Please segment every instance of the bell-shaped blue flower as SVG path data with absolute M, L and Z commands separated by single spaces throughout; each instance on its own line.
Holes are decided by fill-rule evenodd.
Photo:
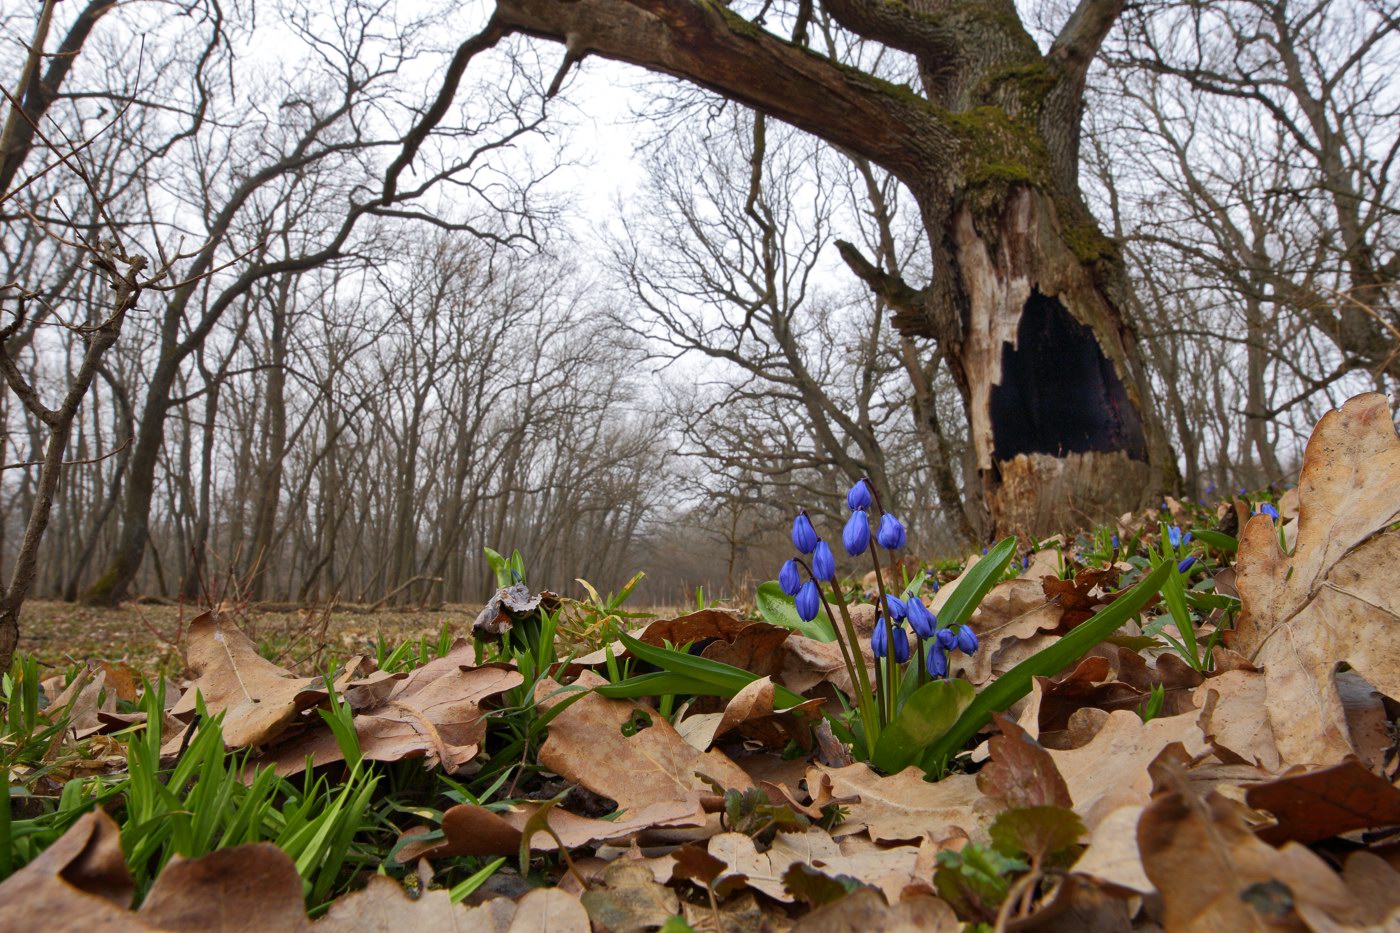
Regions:
M 957 637 L 955 632 L 950 628 L 944 628 L 938 630 L 936 634 L 936 644 L 946 652 L 951 650 L 957 646 Z
M 935 637 L 937 626 L 937 619 L 927 608 L 918 596 L 911 596 L 906 602 L 906 615 L 914 632 L 919 638 L 926 639 Z
M 1196 557 L 1193 555 L 1185 558 L 1178 565 L 1178 572 L 1182 574 L 1186 574 L 1196 562 Z
M 790 559 L 783 564 L 778 577 L 780 588 L 785 595 L 795 596 L 798 592 L 801 585 L 800 570 L 796 560 Z
M 1119 549 L 1120 545 L 1120 541 L 1117 534 L 1113 534 L 1111 537 L 1111 543 L 1112 547 L 1115 551 Z
M 1259 513 L 1267 515 L 1275 522 L 1279 521 L 1280 515 L 1276 507 L 1272 504 L 1267 502 L 1261 504 L 1259 508 Z
M 847 499 L 848 507 L 853 511 L 866 510 L 872 505 L 872 497 L 868 481 L 863 477 L 854 484 L 848 492 Z
M 888 611 L 889 618 L 896 623 L 904 620 L 907 614 L 907 608 L 901 600 L 891 595 L 886 595 L 886 604 Z
M 804 512 L 798 514 L 794 520 L 792 528 L 792 543 L 799 553 L 806 555 L 811 554 L 817 544 L 819 539 L 809 518 Z
M 1168 527 L 1168 539 L 1173 548 L 1178 548 L 1190 543 L 1193 537 L 1193 533 L 1188 531 L 1184 534 L 1179 526 L 1173 525 Z
M 948 656 L 947 651 L 936 642 L 930 646 L 927 656 L 927 665 L 929 676 L 937 678 L 946 677 L 949 671 Z
M 969 656 L 975 653 L 979 645 L 979 641 L 975 633 L 969 626 L 964 624 L 959 627 L 956 638 L 958 649 Z
M 805 621 L 812 621 L 819 614 L 821 607 L 821 597 L 817 582 L 810 580 L 802 585 L 795 598 L 796 607 L 799 617 Z
M 836 572 L 834 556 L 830 546 L 824 541 L 819 541 L 812 554 L 811 567 L 813 576 L 819 581 L 830 582 L 835 579 Z
M 889 550 L 898 550 L 904 547 L 906 542 L 906 532 L 901 523 L 893 516 L 887 513 L 881 517 L 876 537 L 878 543 L 883 547 Z
M 888 641 L 886 631 L 886 626 L 883 620 L 877 620 L 871 635 L 871 646 L 872 654 L 877 658 L 884 658 L 888 652 Z
M 863 511 L 856 511 L 851 516 L 844 528 L 842 537 L 843 545 L 848 554 L 852 556 L 858 556 L 868 548 L 870 537 L 869 519 L 867 513 Z
M 911 653 L 910 643 L 908 633 L 904 627 L 894 627 L 892 633 L 892 645 L 894 658 L 897 663 L 902 664 L 909 660 Z

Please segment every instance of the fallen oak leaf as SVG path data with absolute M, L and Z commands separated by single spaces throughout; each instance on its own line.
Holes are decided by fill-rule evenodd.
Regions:
M 1400 445 L 1385 396 L 1373 393 L 1355 397 L 1322 417 L 1308 442 L 1300 475 L 1297 544 L 1290 555 L 1280 551 L 1275 524 L 1266 516 L 1254 516 L 1243 528 L 1236 567 L 1242 610 L 1229 646 L 1265 669 L 1271 726 L 1284 763 L 1320 767 L 1336 763 L 1355 750 L 1335 678 L 1338 664 L 1343 661 L 1385 695 L 1400 697 L 1400 574 L 1400 534 L 1384 530 L 1400 519 Z
M 99 807 L 80 817 L 63 835 L 28 864 L 0 883 L 0 929 L 55 929 L 56 922 L 63 929 L 78 931 L 96 928 L 121 931 L 146 929 L 127 911 L 134 889 L 121 848 L 119 826 Z
M 277 930 L 300 931 L 309 927 L 303 899 L 303 883 L 290 856 L 272 843 L 258 843 L 217 850 L 194 860 L 177 856 L 159 872 L 136 917 L 153 929 L 247 931 Z
M 976 779 L 978 789 L 989 799 L 1001 807 L 1009 809 L 1049 806 L 1068 808 L 1074 806 L 1071 794 L 1050 753 L 1018 725 L 998 713 L 992 719 L 1001 731 L 989 741 L 991 761 L 978 772 Z
M 964 928 L 954 912 L 945 902 L 929 896 L 914 896 L 891 906 L 880 892 L 871 888 L 860 888 L 845 897 L 809 913 L 791 927 L 792 933 L 868 933 L 874 929 L 885 933 L 956 933 Z
M 936 842 L 959 835 L 968 835 L 980 824 L 972 806 L 981 798 L 974 775 L 953 774 L 935 783 L 926 782 L 923 770 L 914 765 L 894 775 L 883 777 L 863 763 L 837 769 L 818 764 L 809 769 L 807 778 L 808 788 L 824 788 L 829 795 L 840 801 L 846 812 L 846 819 L 833 831 L 833 835 L 849 835 L 864 830 L 877 842 L 911 842 L 929 836 Z M 813 792 L 813 806 L 827 802 Z
M 226 747 L 240 748 L 267 744 L 288 729 L 303 710 L 323 703 L 328 695 L 321 678 L 301 678 L 263 658 L 249 639 L 235 625 L 215 611 L 208 611 L 191 620 L 187 633 L 189 666 L 197 679 L 169 712 L 187 722 L 196 711 L 196 696 L 201 696 L 210 715 L 224 713 L 222 728 Z
M 493 898 L 476 907 L 452 903 L 447 889 L 424 890 L 415 898 L 410 898 L 400 883 L 386 876 L 372 875 L 364 889 L 339 897 L 332 902 L 325 916 L 310 926 L 311 933 L 398 933 L 405 930 L 470 930 L 474 933 L 507 933 L 517 909 L 514 901 L 504 897 Z
M 664 925 L 668 918 L 679 913 L 681 902 L 674 891 L 655 881 L 651 868 L 621 858 L 606 867 L 591 888 L 580 896 L 580 901 L 596 927 L 621 933 L 651 929 Z

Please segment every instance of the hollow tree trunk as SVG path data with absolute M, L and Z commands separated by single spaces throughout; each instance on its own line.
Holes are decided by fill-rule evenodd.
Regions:
M 1037 535 L 1137 507 L 1178 482 L 1172 453 L 1151 402 L 1136 337 L 1124 315 L 1129 294 L 1122 256 L 1085 208 L 1078 185 L 1078 152 L 1085 72 L 1123 6 L 1122 0 L 1082 0 L 1047 53 L 1040 52 L 1009 0 L 821 0 L 825 12 L 848 31 L 913 56 L 920 66 L 922 96 L 806 49 L 803 24 L 791 42 L 709 0 L 497 0 L 495 24 L 505 30 L 566 42 L 565 68 L 592 53 L 681 77 L 804 129 L 893 173 L 915 194 L 934 257 L 932 282 L 917 288 L 862 256 L 849 244 L 839 244 L 844 260 L 897 310 L 895 325 L 905 334 L 940 341 L 967 408 L 974 457 L 995 532 Z

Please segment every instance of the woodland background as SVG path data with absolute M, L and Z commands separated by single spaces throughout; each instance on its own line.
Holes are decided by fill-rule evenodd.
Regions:
M 835 239 L 894 252 L 907 277 L 926 278 L 927 245 L 906 192 L 879 168 L 687 85 L 590 58 L 554 88 L 561 49 L 515 36 L 475 58 L 445 120 L 423 138 L 413 167 L 397 163 L 402 131 L 432 106 L 439 76 L 488 10 L 473 3 L 193 3 L 57 4 L 52 36 L 78 40 L 82 51 L 50 60 L 63 83 L 27 153 L 0 152 L 0 297 L 10 358 L 41 395 L 60 398 L 83 364 L 78 325 L 103 318 L 112 294 L 73 239 L 116 231 L 168 278 L 143 292 L 78 409 L 32 596 L 109 602 L 135 594 L 192 599 L 231 580 L 252 600 L 429 603 L 483 600 L 495 585 L 480 546 L 522 550 L 533 582 L 561 586 L 577 575 L 608 591 L 644 568 L 644 601 L 730 595 L 776 571 L 795 506 L 833 514 L 851 481 L 868 473 L 906 523 L 913 553 L 938 558 L 981 536 L 962 494 L 970 484 L 964 416 L 936 343 L 897 335 L 884 307 L 836 256 Z M 1400 340 L 1395 299 L 1400 270 L 1400 20 L 1381 0 L 1200 0 L 1135 5 L 1122 16 L 1090 72 L 1081 175 L 1095 215 L 1125 251 L 1139 304 L 1129 310 L 1190 499 L 1295 480 L 1303 443 L 1320 414 L 1361 390 L 1394 391 Z M 9 391 L 0 396 L 0 571 L 9 576 L 35 498 L 47 428 Z M 911 62 L 847 34 L 816 10 L 813 43 L 896 82 L 913 82 Z M 35 26 L 36 4 L 0 3 L 0 77 L 12 90 Z M 1337 310 L 1362 308 L 1388 339 L 1362 353 Z M 1022 5 L 1027 25 L 1062 23 L 1068 5 Z M 392 203 L 372 201 L 388 173 L 398 175 Z M 775 25 L 798 10 L 777 4 L 767 14 Z M 632 148 L 628 163 L 594 157 Z

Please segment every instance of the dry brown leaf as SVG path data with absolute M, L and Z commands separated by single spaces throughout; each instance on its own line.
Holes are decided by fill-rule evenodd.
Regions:
M 674 891 L 656 882 L 650 867 L 625 860 L 618 860 L 607 866 L 591 889 L 581 895 L 580 901 L 597 927 L 618 933 L 634 933 L 659 927 L 680 910 L 679 898 Z
M 516 904 L 507 898 L 496 898 L 476 907 L 452 904 L 448 892 L 440 889 L 424 891 L 416 898 L 409 898 L 401 884 L 388 877 L 376 875 L 371 877 L 365 888 L 335 900 L 324 917 L 311 926 L 312 933 L 402 933 L 443 930 L 477 933 L 506 933 L 516 911 Z
M 176 857 L 160 872 L 136 916 L 154 929 L 243 931 L 257 933 L 267 930 L 299 931 L 307 928 L 302 881 L 290 856 L 271 843 L 258 843 L 217 850 L 192 861 Z
M 928 896 L 912 897 L 891 906 L 878 890 L 862 888 L 831 904 L 813 911 L 798 921 L 791 929 L 793 933 L 869 933 L 874 930 L 883 933 L 956 933 L 963 928 L 951 906 L 942 901 Z
M 780 655 L 782 663 L 779 679 L 783 685 L 794 692 L 804 696 L 826 682 L 850 696 L 854 691 L 839 645 L 834 642 L 821 642 L 801 635 L 791 635 L 783 644 Z M 874 658 L 869 646 L 869 634 L 859 638 L 863 658 L 870 676 L 874 677 Z
M 635 813 L 656 805 L 673 806 L 679 801 L 691 803 L 695 817 L 700 820 L 700 798 L 713 792 L 696 773 L 704 774 L 727 788 L 747 789 L 753 785 L 746 773 L 719 751 L 701 752 L 685 742 L 665 718 L 640 703 L 608 699 L 591 692 L 560 713 L 551 723 L 549 737 L 539 750 L 539 763 L 570 781 L 617 802 L 619 807 Z M 564 699 L 553 680 L 543 680 L 536 694 L 542 709 L 548 710 Z M 649 723 L 628 736 L 623 727 L 633 722 L 635 713 Z M 587 672 L 579 677 L 577 685 L 588 688 L 603 681 Z
M 803 749 L 810 749 L 812 744 L 811 728 L 821 717 L 820 709 L 824 701 L 820 698 L 811 699 L 796 707 L 775 711 L 776 693 L 775 685 L 770 677 L 762 677 L 747 685 L 728 701 L 722 713 L 716 719 L 712 713 L 688 717 L 678 728 L 692 747 L 705 751 L 716 740 L 737 731 L 741 735 L 768 748 L 780 750 L 786 747 L 789 741 L 796 741 Z M 685 724 L 691 719 L 700 719 L 698 723 L 687 728 Z
M 423 757 L 427 768 L 440 767 L 452 774 L 475 758 L 486 729 L 482 702 L 524 682 L 519 672 L 499 664 L 474 668 L 463 664 L 471 654 L 468 648 L 465 653 L 452 653 L 412 672 L 406 679 L 373 682 L 390 687 L 387 695 L 376 707 L 363 710 L 353 718 L 363 757 L 370 760 L 391 761 Z M 301 773 L 309 755 L 316 766 L 342 760 L 340 748 L 329 728 L 319 728 L 278 746 L 271 757 L 280 776 Z
M 127 909 L 134 891 L 121 849 L 120 832 L 115 822 L 100 808 L 81 816 L 61 837 L 20 870 L 0 884 L 0 929 L 85 932 L 95 929 L 121 931 L 146 930 Z
M 1237 805 L 1215 794 L 1199 797 L 1179 767 L 1166 762 L 1156 777 L 1169 790 L 1146 807 L 1138 822 L 1138 842 L 1145 872 L 1162 895 L 1165 928 L 1174 931 L 1231 931 L 1305 929 L 1294 907 L 1306 903 L 1331 916 L 1344 916 L 1350 911 L 1350 896 L 1342 881 L 1319 856 L 1293 842 L 1278 851 L 1258 839 L 1241 818 Z
M 863 763 L 837 769 L 815 764 L 808 772 L 807 783 L 813 794 L 813 805 L 821 805 L 817 788 L 827 787 L 832 798 L 842 801 L 848 813 L 845 820 L 832 834 L 845 837 L 865 829 L 873 840 L 881 842 L 909 842 L 931 837 L 936 843 L 957 835 L 971 835 L 979 823 L 972 806 L 981 797 L 974 775 L 953 774 L 935 783 L 926 782 L 921 768 L 912 766 L 895 775 L 882 776 Z
M 1077 812 L 1090 832 L 1112 811 L 1124 806 L 1148 803 L 1152 786 L 1147 767 L 1167 745 L 1182 742 L 1188 754 L 1195 755 L 1205 748 L 1204 739 L 1195 717 L 1188 715 L 1155 719 L 1145 724 L 1134 712 L 1117 711 L 1110 714 L 1101 730 L 1085 746 L 1065 751 L 1051 750 L 1050 754 L 1068 787 Z
M 1244 527 L 1236 567 L 1243 608 L 1231 646 L 1265 669 L 1268 687 L 1268 711 L 1283 763 L 1314 767 L 1332 765 L 1355 750 L 1335 680 L 1336 665 L 1344 661 L 1382 693 L 1400 698 L 1400 573 L 1400 533 L 1382 531 L 1400 518 L 1400 445 L 1384 395 L 1360 395 L 1321 419 L 1307 445 L 1298 487 L 1300 516 L 1296 549 L 1290 557 L 1278 548 L 1275 525 L 1265 516 L 1256 516 Z
M 1114 810 L 1104 817 L 1091 835 L 1088 847 L 1073 867 L 1072 872 L 1091 878 L 1096 882 L 1123 893 L 1142 895 L 1151 894 L 1155 889 L 1143 868 L 1137 841 L 1137 825 L 1144 806 L 1128 806 Z
M 977 685 L 987 683 L 994 675 L 1004 673 L 1029 654 L 1024 652 L 1025 645 L 1041 634 L 1055 630 L 1061 623 L 1063 609 L 1056 603 L 1046 599 L 1040 581 L 1019 577 L 998 584 L 989 591 L 969 621 L 970 627 L 976 632 L 982 647 L 971 657 L 955 652 L 950 658 L 954 675 L 962 675 Z M 940 592 L 934 602 L 946 597 L 952 588 L 951 584 Z
M 989 741 L 991 760 L 976 776 L 977 788 L 1001 809 L 1055 806 L 1068 808 L 1073 805 L 1072 797 L 1049 752 L 1025 731 L 1002 715 L 996 713 L 993 718 L 1001 732 Z
M 507 933 L 590 933 L 591 927 L 587 912 L 576 896 L 554 888 L 540 888 L 527 893 L 518 903 Z
M 792 903 L 795 899 L 785 891 L 782 879 L 783 873 L 794 863 L 811 864 L 816 861 L 841 858 L 841 849 L 829 835 L 818 829 L 811 829 L 804 833 L 778 833 L 768 851 L 760 853 L 751 837 L 742 833 L 730 832 L 717 835 L 708 841 L 707 852 L 727 865 L 718 880 L 741 876 L 744 884 L 784 903 Z
M 196 693 L 201 695 L 210 714 L 225 713 L 222 727 L 225 744 L 232 749 L 266 744 L 284 732 L 302 710 L 322 703 L 328 695 L 320 678 L 301 678 L 261 657 L 255 646 L 230 620 L 211 610 L 191 620 L 187 634 L 189 666 L 197 679 L 171 710 L 171 715 L 188 720 L 196 711 Z
M 1249 788 L 1246 797 L 1249 806 L 1272 813 L 1279 822 L 1260 831 L 1259 837 L 1274 844 L 1289 840 L 1309 843 L 1358 829 L 1400 825 L 1400 790 L 1353 759 L 1323 770 L 1287 776 Z
M 1269 772 L 1278 772 L 1281 763 L 1267 709 L 1267 689 L 1264 673 L 1233 669 L 1214 677 L 1196 689 L 1195 699 L 1202 708 L 1201 729 L 1222 761 L 1249 762 Z

